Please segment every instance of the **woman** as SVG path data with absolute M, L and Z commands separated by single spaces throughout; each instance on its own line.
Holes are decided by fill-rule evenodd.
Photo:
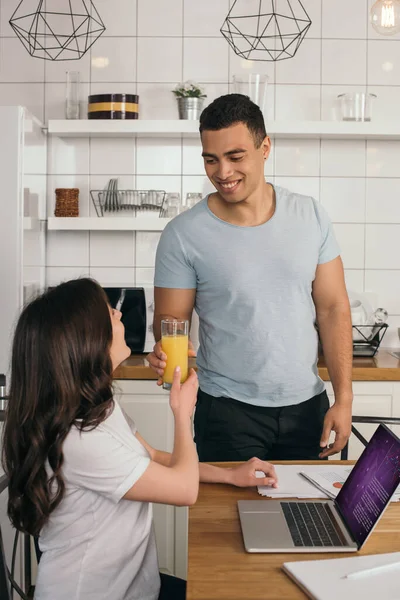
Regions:
M 39 537 L 42 554 L 39 566 L 35 598 L 39 600 L 150 600 L 165 599 L 184 600 L 186 583 L 173 577 L 159 576 L 150 502 L 189 506 L 196 501 L 199 482 L 199 466 L 191 429 L 191 419 L 196 401 L 197 379 L 194 370 L 181 387 L 179 369 L 175 373 L 169 402 L 176 422 L 173 454 L 155 450 L 137 432 L 134 422 L 127 417 L 112 394 L 112 371 L 131 354 L 124 340 L 124 329 L 119 311 L 110 308 L 102 288 L 89 278 L 63 283 L 32 302 L 21 313 L 14 336 L 10 398 L 4 433 L 3 462 L 9 481 L 9 515 L 14 527 Z M 277 485 L 272 465 L 255 459 L 235 469 L 219 469 L 210 465 L 201 465 L 201 476 L 204 481 L 222 481 L 240 485 L 256 485 L 255 469 L 263 469 L 268 476 L 259 483 Z

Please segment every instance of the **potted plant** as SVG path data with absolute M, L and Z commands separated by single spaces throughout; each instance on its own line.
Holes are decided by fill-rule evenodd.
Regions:
M 179 115 L 179 119 L 186 119 L 195 120 L 199 119 L 203 107 L 204 99 L 206 95 L 201 87 L 190 81 L 188 81 L 177 85 L 173 92 L 177 99 Z

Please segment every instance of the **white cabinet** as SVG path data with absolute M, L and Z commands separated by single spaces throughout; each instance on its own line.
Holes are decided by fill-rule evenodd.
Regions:
M 381 381 L 377 382 L 372 381 L 364 382 L 353 382 L 353 390 L 354 394 L 353 411 L 353 416 L 366 416 L 389 417 L 396 416 L 400 417 L 400 382 Z M 348 459 L 358 459 L 364 447 L 353 434 L 350 439 Z M 374 424 L 355 424 L 355 426 L 368 441 L 376 429 L 378 425 Z M 333 391 L 331 383 L 327 381 L 326 386 L 331 405 L 334 399 Z M 399 436 L 400 433 L 400 425 L 393 428 Z M 331 459 L 338 459 L 337 455 Z
M 145 381 L 117 380 L 116 385 L 116 394 L 122 406 L 129 416 L 135 421 L 138 431 L 150 445 L 160 450 L 171 452 L 173 448 L 174 424 L 172 413 L 169 407 L 169 397 L 167 392 L 157 387 L 155 380 Z M 184 578 L 186 577 L 187 549 L 187 509 L 157 504 L 153 504 L 155 529 L 160 569 Z

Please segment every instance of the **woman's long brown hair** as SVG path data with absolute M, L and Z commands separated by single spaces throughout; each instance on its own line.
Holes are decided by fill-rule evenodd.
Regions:
M 17 323 L 12 349 L 11 382 L 3 439 L 3 466 L 9 480 L 8 514 L 15 528 L 37 536 L 48 520 L 50 514 L 60 503 L 64 495 L 65 485 L 62 474 L 63 456 L 62 445 L 73 424 L 81 429 L 94 428 L 106 418 L 113 406 L 112 391 L 112 365 L 110 355 L 112 328 L 107 300 L 102 288 L 92 279 L 78 279 L 61 284 L 38 298 L 25 307 Z

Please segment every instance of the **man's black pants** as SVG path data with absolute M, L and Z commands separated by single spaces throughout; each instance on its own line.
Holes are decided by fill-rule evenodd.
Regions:
M 216 398 L 199 389 L 194 421 L 195 439 L 200 462 L 246 461 L 255 456 L 263 460 L 318 460 L 318 456 L 321 451 L 320 442 L 325 414 L 329 408 L 329 401 L 325 391 L 302 403 L 281 408 L 259 407 L 224 397 Z

